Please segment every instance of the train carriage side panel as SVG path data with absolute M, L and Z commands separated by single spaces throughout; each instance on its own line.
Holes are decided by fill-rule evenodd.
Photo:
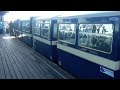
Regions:
M 117 35 L 119 30 L 119 17 L 115 17 L 111 16 L 113 17 L 98 17 L 86 18 L 82 18 L 78 19 L 79 24 L 78 27 L 78 29 L 80 25 L 84 27 L 85 29 L 86 25 L 88 29 L 92 28 L 92 30 L 94 31 L 89 31 L 86 29 L 81 32 L 79 32 L 80 28 L 77 33 L 76 36 L 78 39 L 77 43 L 73 46 L 65 42 L 58 41 L 60 42 L 57 44 L 58 56 L 58 64 L 60 65 L 76 76 L 80 78 L 118 78 L 120 77 L 119 72 L 119 59 L 118 59 L 116 54 L 118 50 L 117 50 L 116 46 L 118 45 Z M 102 27 L 103 29 L 108 28 L 107 29 L 104 33 L 103 30 L 100 33 L 99 30 L 97 30 L 98 27 Z M 92 38 L 94 35 L 97 36 L 91 39 L 90 39 L 90 35 L 92 35 Z M 85 34 L 81 36 L 79 34 Z M 101 46 L 99 48 L 97 47 L 96 46 Z M 96 31 L 94 30 L 93 29 L 96 29 Z M 97 26 L 97 28 L 94 27 Z M 87 37 L 88 35 L 89 37 Z M 82 37 L 82 41 L 81 39 Z M 96 39 L 97 37 L 97 41 Z M 95 43 L 96 45 L 95 47 Z M 93 44 L 93 48 L 92 46 Z M 81 43 L 82 42 L 84 43 Z M 97 43 L 98 42 L 100 43 Z

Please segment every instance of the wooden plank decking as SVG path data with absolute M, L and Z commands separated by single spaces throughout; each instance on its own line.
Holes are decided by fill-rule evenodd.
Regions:
M 8 38 L 11 36 L 7 35 L 4 35 L 0 34 L 0 79 L 76 79 L 76 78 L 61 68 L 61 67 L 47 59 L 47 58 L 43 56 L 39 53 L 35 51 L 31 48 L 25 44 L 21 41 L 15 38 Z

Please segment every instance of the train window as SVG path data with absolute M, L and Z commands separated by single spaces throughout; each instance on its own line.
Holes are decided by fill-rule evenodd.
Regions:
M 75 36 L 76 32 L 75 34 L 76 30 L 76 24 L 59 24 L 59 32 L 58 36 L 59 40 L 60 40 L 73 44 L 75 44 Z
M 21 27 L 21 22 L 18 22 L 18 28 L 20 31 Z
M 39 22 L 44 23 L 50 23 L 50 20 L 42 20 Z
M 19 30 L 20 28 L 19 23 L 20 25 L 19 21 L 15 21 L 14 24 L 15 29 Z
M 14 29 L 18 29 L 18 22 L 16 20 L 14 23 Z
M 112 45 L 113 31 L 113 24 L 80 24 L 79 27 L 79 31 L 78 42 L 79 46 L 85 47 L 91 49 L 92 49 L 103 52 L 107 53 L 111 53 L 112 49 Z
M 26 27 L 25 24 L 26 24 L 23 20 L 22 25 L 22 31 L 25 31 Z
M 48 23 L 41 23 L 41 36 L 49 38 L 50 34 L 50 24 Z
M 0 22 L 0 29 L 3 29 L 3 24 L 4 23 Z
M 33 24 L 33 31 L 35 35 L 40 35 L 40 21 L 34 21 Z
M 24 30 L 29 33 L 30 31 L 30 22 L 28 20 L 25 25 L 26 29 Z

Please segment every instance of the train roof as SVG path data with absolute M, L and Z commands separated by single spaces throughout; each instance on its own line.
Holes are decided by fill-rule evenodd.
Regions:
M 25 22 L 23 21 L 27 22 L 25 21 L 30 21 L 30 19 L 25 19 L 20 21 Z
M 41 16 L 37 17 L 34 19 L 43 20 L 57 20 L 58 18 L 58 16 L 48 17 L 39 17 Z
M 65 16 L 61 17 L 63 16 L 58 17 L 58 19 L 65 19 L 70 18 L 68 19 L 80 18 L 84 18 L 97 17 L 101 17 L 114 16 L 120 16 L 120 11 L 112 11 L 108 12 L 104 12 L 91 14 L 78 15 L 70 16 Z

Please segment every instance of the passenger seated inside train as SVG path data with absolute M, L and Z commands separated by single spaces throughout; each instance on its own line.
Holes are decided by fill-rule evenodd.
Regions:
M 108 32 L 105 27 L 104 25 L 102 29 L 102 34 L 106 34 L 104 33 Z
M 111 46 L 110 48 L 111 42 L 112 41 L 108 38 L 101 36 L 100 37 L 96 36 L 97 37 L 92 37 L 91 42 L 93 44 L 92 48 L 102 51 L 109 52 L 111 51 Z
M 73 31 L 71 27 L 70 26 L 68 31 Z
M 96 25 L 93 25 L 92 33 L 96 33 Z
M 97 28 L 97 32 L 99 35 L 100 31 L 100 27 Z

